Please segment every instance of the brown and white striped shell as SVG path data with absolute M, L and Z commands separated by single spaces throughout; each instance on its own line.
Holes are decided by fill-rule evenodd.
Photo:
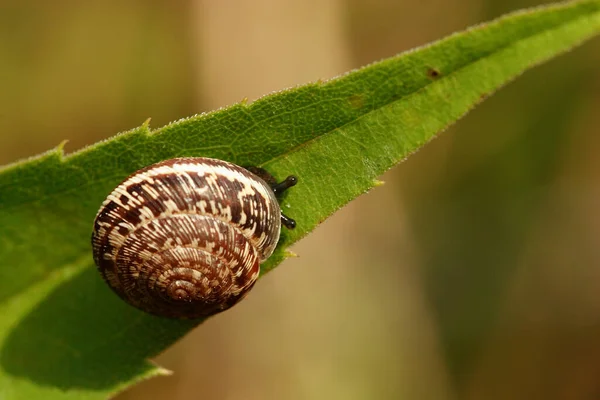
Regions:
M 252 288 L 259 274 L 259 264 L 271 255 L 279 239 L 281 224 L 281 211 L 273 190 L 265 181 L 242 167 L 220 160 L 205 158 L 180 158 L 157 163 L 135 173 L 122 182 L 104 201 L 96 217 L 92 238 L 94 260 L 106 282 L 122 298 L 135 307 L 156 315 L 175 318 L 195 318 L 209 316 L 233 306 Z

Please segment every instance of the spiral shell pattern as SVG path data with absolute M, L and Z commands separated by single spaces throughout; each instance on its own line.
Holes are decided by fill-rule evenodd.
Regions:
M 205 158 L 182 158 L 164 161 L 141 170 L 127 178 L 107 197 L 97 214 L 92 237 L 94 259 L 102 275 L 112 289 L 127 302 L 140 309 L 159 316 L 188 319 L 208 316 L 227 309 L 239 301 L 252 288 L 259 274 L 259 264 L 271 255 L 278 241 L 281 227 L 281 211 L 275 195 L 267 183 L 242 167 L 220 160 Z

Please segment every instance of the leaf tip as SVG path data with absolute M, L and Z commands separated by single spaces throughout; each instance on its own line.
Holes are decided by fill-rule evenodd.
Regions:
M 297 258 L 299 257 L 297 253 L 291 251 L 286 249 L 284 252 L 284 256 L 286 259 L 289 258 Z
M 150 378 L 150 377 L 161 376 L 168 376 L 173 375 L 173 371 L 162 366 L 152 360 L 147 360 L 148 364 L 150 364 L 151 368 L 151 369 L 147 377 Z
M 155 368 L 156 366 L 155 372 L 156 376 L 169 376 L 173 375 L 173 371 L 163 367 L 156 365 Z
M 63 159 L 65 154 L 64 149 L 69 140 L 66 139 L 62 141 L 55 147 L 54 152 L 58 157 L 58 158 L 62 160 Z
M 146 362 L 147 370 L 140 374 L 127 381 L 125 381 L 118 385 L 110 392 L 111 396 L 110 397 L 111 399 L 118 394 L 122 392 L 136 384 L 149 379 L 160 376 L 168 376 L 173 375 L 172 371 L 158 365 L 156 362 L 148 360 Z

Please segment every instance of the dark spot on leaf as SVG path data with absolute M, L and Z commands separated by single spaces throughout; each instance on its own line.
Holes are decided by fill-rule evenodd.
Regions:
M 429 68 L 427 71 L 427 76 L 432 79 L 436 79 L 440 77 L 441 76 L 441 72 L 438 70 L 434 68 Z
M 359 109 L 363 107 L 364 105 L 364 100 L 363 95 L 360 95 L 356 94 L 349 97 L 348 100 L 351 106 L 355 109 Z

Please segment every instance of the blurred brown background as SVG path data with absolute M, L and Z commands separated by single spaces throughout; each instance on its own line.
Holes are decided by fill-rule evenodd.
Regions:
M 156 359 L 175 374 L 148 381 L 117 396 L 121 399 L 600 399 L 600 160 L 600 115 L 600 40 L 596 40 L 529 73 L 494 96 L 434 142 L 383 177 L 387 184 L 347 206 L 294 248 L 301 258 L 289 260 L 261 281 L 244 303 L 204 324 Z M 68 138 L 67 152 L 141 124 L 149 116 L 154 128 L 179 118 L 343 72 L 433 40 L 515 9 L 542 3 L 538 0 L 353 0 L 57 1 L 49 2 L 0 0 L 0 163 L 8 163 L 49 149 Z

